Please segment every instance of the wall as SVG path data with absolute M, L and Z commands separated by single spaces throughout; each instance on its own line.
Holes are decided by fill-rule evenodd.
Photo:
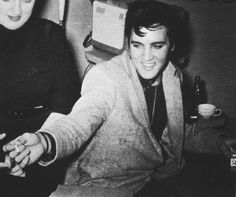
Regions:
M 208 101 L 215 104 L 224 110 L 227 115 L 236 119 L 236 77 L 236 58 L 235 54 L 236 50 L 236 27 L 235 23 L 236 13 L 236 4 L 224 4 L 217 2 L 208 1 L 172 0 L 164 0 L 166 2 L 182 6 L 188 10 L 190 14 L 190 23 L 192 28 L 193 38 L 193 47 L 188 65 L 184 70 L 192 79 L 194 74 L 199 74 L 205 82 L 208 96 Z
M 208 94 L 208 101 L 215 104 L 222 109 L 229 116 L 236 119 L 236 76 L 235 78 L 236 72 L 236 27 L 235 23 L 236 13 L 236 3 L 232 4 L 223 4 L 218 2 L 205 0 L 198 1 L 188 0 L 161 0 L 164 2 L 175 4 L 184 8 L 189 11 L 190 16 L 190 20 L 193 36 L 193 45 L 188 64 L 184 71 L 186 75 L 190 80 L 190 86 L 192 82 L 193 76 L 198 74 L 205 81 L 207 94 Z M 68 21 L 67 26 L 68 37 L 75 48 L 75 52 L 79 66 L 80 75 L 82 76 L 84 70 L 87 65 L 83 51 L 82 42 L 85 37 L 91 28 L 92 16 L 92 8 L 89 0 L 70 0 L 69 3 Z M 51 0 L 48 2 L 54 2 L 54 5 L 48 3 L 50 12 L 50 17 L 54 17 L 57 15 L 55 10 L 55 0 Z

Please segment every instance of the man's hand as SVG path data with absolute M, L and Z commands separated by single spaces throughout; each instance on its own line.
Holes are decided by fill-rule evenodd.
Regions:
M 16 164 L 9 172 L 11 175 L 21 177 L 26 177 L 26 174 L 24 170 L 22 170 L 24 169 L 19 166 L 21 165 Z
M 18 164 L 20 168 L 23 168 L 39 160 L 40 157 L 42 156 L 46 149 L 45 144 L 45 140 L 41 135 L 34 133 L 24 133 L 24 134 L 20 136 L 16 139 L 12 141 L 5 145 L 4 145 L 3 149 L 5 152 L 9 152 L 9 156 L 14 159 L 17 164 Z M 16 148 L 16 144 L 19 148 L 19 152 Z
M 5 159 L 4 162 L 0 162 L 0 169 L 5 169 L 6 170 L 10 169 L 11 165 L 10 157 L 7 155 L 5 155 Z M 0 140 L 2 140 L 7 136 L 5 135 L 7 134 L 3 133 L 1 134 L 0 135 Z

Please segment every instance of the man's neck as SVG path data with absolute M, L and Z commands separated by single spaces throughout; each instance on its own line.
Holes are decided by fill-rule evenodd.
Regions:
M 144 79 L 138 72 L 138 76 L 144 90 L 146 90 L 150 88 L 150 87 L 157 86 L 159 85 L 162 79 L 162 75 L 158 75 L 155 77 L 151 79 Z

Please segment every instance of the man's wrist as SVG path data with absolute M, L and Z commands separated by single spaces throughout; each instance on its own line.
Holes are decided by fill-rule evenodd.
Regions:
M 37 132 L 37 136 L 38 135 L 40 139 L 44 150 L 44 154 L 42 156 L 41 160 L 44 161 L 48 161 L 55 156 L 56 152 L 56 146 L 54 138 L 49 134 L 45 132 Z
M 42 134 L 43 133 L 35 133 L 39 139 L 41 144 L 43 148 L 44 154 L 47 150 L 47 145 L 46 140 Z
M 35 134 L 37 134 L 37 135 L 40 139 L 42 146 L 43 146 L 44 154 L 50 154 L 51 148 L 51 144 L 50 139 L 46 133 L 42 132 L 39 132 Z
M 49 135 L 49 134 L 43 132 L 41 133 L 45 140 L 46 144 L 46 148 L 45 152 L 46 154 L 50 154 L 51 153 L 52 145 Z

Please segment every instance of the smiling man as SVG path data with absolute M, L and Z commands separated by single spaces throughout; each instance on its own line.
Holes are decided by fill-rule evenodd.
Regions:
M 154 25 L 149 28 L 141 27 L 140 30 L 144 35 L 142 37 L 138 35 L 132 30 L 131 37 L 130 44 L 129 42 L 131 59 L 135 66 L 138 72 L 143 78 L 148 80 L 156 78 L 160 79 L 162 73 L 169 61 L 169 54 L 171 50 L 171 46 L 170 41 L 167 35 L 167 31 L 168 31 L 166 27 L 161 25 Z
M 33 162 L 37 161 L 46 166 L 57 160 L 68 156 L 80 150 L 86 142 L 86 146 L 78 160 L 78 169 L 79 178 L 75 179 L 75 183 L 80 186 L 104 188 L 124 188 L 136 194 L 150 181 L 170 177 L 177 174 L 183 167 L 182 151 L 184 135 L 183 108 L 181 90 L 181 72 L 171 61 L 171 55 L 175 48 L 176 32 L 178 28 L 178 18 L 171 6 L 155 1 L 137 1 L 130 4 L 127 12 L 125 28 L 125 33 L 127 40 L 127 49 L 120 55 L 107 62 L 97 65 L 89 71 L 84 80 L 80 99 L 75 104 L 70 114 L 59 120 L 52 127 L 41 129 L 35 134 L 26 133 L 18 139 L 26 145 L 26 149 L 30 149 L 30 161 L 27 165 Z M 22 153 L 14 159 L 19 163 L 26 155 Z M 14 146 L 9 145 L 4 147 L 5 151 L 13 150 Z M 150 196 L 146 192 L 143 196 Z M 21 168 L 27 164 L 23 163 Z

